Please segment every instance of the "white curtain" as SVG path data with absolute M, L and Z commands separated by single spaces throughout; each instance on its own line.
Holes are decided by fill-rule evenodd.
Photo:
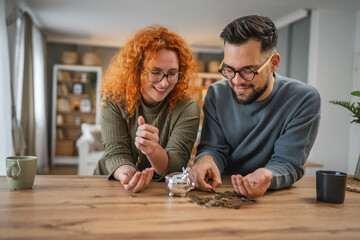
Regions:
M 22 84 L 24 76 L 24 57 L 25 39 L 24 20 L 22 15 L 19 15 L 14 24 L 16 24 L 15 46 L 14 55 L 12 78 L 13 78 L 13 91 L 14 99 L 15 103 L 20 103 L 16 105 L 16 117 L 20 126 L 21 113 L 21 107 L 22 98 L 23 84 Z M 26 146 L 19 146 L 17 150 L 15 146 L 15 152 L 24 152 Z
M 44 39 L 41 32 L 33 23 L 30 16 L 20 10 L 21 14 L 19 14 L 16 23 L 16 30 L 13 69 L 13 81 L 14 109 L 16 108 L 13 115 L 17 117 L 12 121 L 13 132 L 14 150 L 17 155 L 34 155 L 38 157 L 37 168 L 38 173 L 47 173 L 49 166 L 48 156 L 47 131 L 46 106 L 45 65 L 44 48 Z
M 5 4 L 5 0 L 0 0 L 0 87 L 0 136 L 0 175 L 5 175 L 6 169 L 5 161 L 6 157 L 12 155 L 13 151 L 12 152 L 11 121 L 11 100 L 10 73 L 9 54 L 6 21 Z
M 15 36 L 13 37 L 15 40 L 13 55 L 12 70 L 11 78 L 12 78 L 12 108 L 13 113 L 12 116 L 12 123 L 13 145 L 15 155 L 24 155 L 26 149 L 26 145 L 21 125 L 21 112 L 22 104 L 20 104 L 22 101 L 23 84 L 24 72 L 24 59 L 25 37 L 23 13 L 18 8 L 13 15 L 17 17 L 14 22 L 10 23 L 15 25 Z
M 45 103 L 46 95 L 45 77 L 44 44 L 44 39 L 42 34 L 37 27 L 33 25 L 32 30 L 33 62 L 34 96 L 35 127 L 35 151 L 39 161 L 38 164 L 38 172 L 48 172 L 48 157 L 47 130 L 46 107 L 46 101 Z

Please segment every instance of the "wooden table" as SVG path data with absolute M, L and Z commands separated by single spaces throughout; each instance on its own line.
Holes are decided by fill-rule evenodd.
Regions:
M 168 191 L 164 182 L 153 182 L 142 192 L 133 197 L 134 194 L 124 191 L 120 183 L 115 181 L 108 181 L 104 176 L 55 176 L 37 175 L 32 190 L 8 190 L 6 177 L 0 176 L 0 239 L 138 239 L 295 239 L 360 239 L 360 194 L 346 191 L 345 204 L 329 204 L 316 201 L 315 177 L 305 177 L 290 188 L 268 192 L 254 203 L 246 205 L 239 209 L 231 209 L 215 207 L 205 208 L 189 202 L 189 195 L 196 194 L 210 194 L 196 190 L 191 192 L 185 198 L 173 197 L 168 197 Z M 227 177 L 218 191 L 233 190 Z

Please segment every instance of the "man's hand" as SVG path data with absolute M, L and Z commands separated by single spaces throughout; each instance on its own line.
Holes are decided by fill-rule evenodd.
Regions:
M 200 157 L 191 169 L 189 173 L 190 179 L 194 182 L 195 182 L 197 188 L 200 188 L 206 190 L 215 189 L 222 185 L 221 179 L 221 175 L 219 170 L 212 157 L 208 155 L 207 155 Z
M 135 141 L 135 145 L 142 153 L 146 155 L 150 155 L 159 145 L 159 129 L 149 124 L 146 124 L 144 119 L 141 115 L 138 119 L 138 128 L 136 134 Z
M 153 174 L 153 168 L 147 168 L 141 172 L 139 172 L 133 167 L 129 165 L 123 165 L 116 169 L 116 170 L 113 175 L 115 179 L 119 180 L 122 184 L 124 186 L 125 190 L 130 190 L 135 193 L 136 192 L 138 192 L 146 187 L 150 182 L 152 178 Z
M 239 174 L 237 175 L 232 175 L 231 178 L 233 186 L 236 192 L 248 197 L 253 198 L 255 198 L 264 195 L 268 188 L 269 188 L 273 175 L 271 171 L 267 169 L 263 168 L 260 168 L 249 174 L 244 177 Z

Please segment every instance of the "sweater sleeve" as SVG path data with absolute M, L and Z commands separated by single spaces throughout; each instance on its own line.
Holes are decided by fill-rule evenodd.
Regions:
M 119 167 L 123 165 L 130 165 L 135 168 L 131 153 L 131 149 L 130 138 L 124 118 L 121 113 L 120 106 L 108 100 L 105 105 L 102 109 L 101 116 L 101 124 L 102 138 L 105 149 L 105 166 L 108 172 L 108 177 L 111 178 L 115 170 Z
M 299 103 L 298 107 L 292 119 L 288 122 L 283 131 L 275 143 L 274 150 L 274 154 L 272 155 L 270 160 L 265 167 L 273 172 L 273 178 L 271 182 L 270 189 L 278 189 L 290 186 L 302 177 L 304 172 L 303 167 L 302 167 L 306 160 L 315 141 L 319 126 L 320 118 L 320 97 L 317 91 L 315 90 L 308 92 Z
M 186 167 L 189 160 L 191 152 L 195 142 L 197 135 L 199 124 L 200 113 L 199 108 L 196 102 L 192 100 L 179 114 L 176 118 L 171 121 L 175 121 L 165 148 L 169 158 L 168 167 L 164 174 L 159 178 L 161 179 L 167 174 L 174 172 L 181 171 L 182 167 Z

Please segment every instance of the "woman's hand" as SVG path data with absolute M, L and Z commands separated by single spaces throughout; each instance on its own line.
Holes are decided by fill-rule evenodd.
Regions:
M 150 155 L 155 149 L 159 147 L 159 129 L 149 124 L 146 124 L 144 119 L 141 115 L 138 119 L 138 128 L 136 134 L 135 142 L 135 146 L 144 154 L 146 155 Z
M 160 176 L 164 174 L 168 166 L 168 156 L 165 150 L 160 146 L 159 141 L 159 129 L 149 124 L 146 124 L 142 115 L 138 119 L 138 128 L 136 134 L 135 141 L 135 145 L 142 153 L 146 155 L 152 167 L 156 173 Z
M 116 169 L 116 170 L 113 175 L 115 179 L 119 180 L 122 184 L 123 185 L 125 190 L 130 190 L 135 193 L 140 191 L 146 187 L 150 182 L 152 178 L 153 174 L 153 168 L 147 168 L 141 172 L 138 171 L 133 167 L 129 165 L 123 165 Z

